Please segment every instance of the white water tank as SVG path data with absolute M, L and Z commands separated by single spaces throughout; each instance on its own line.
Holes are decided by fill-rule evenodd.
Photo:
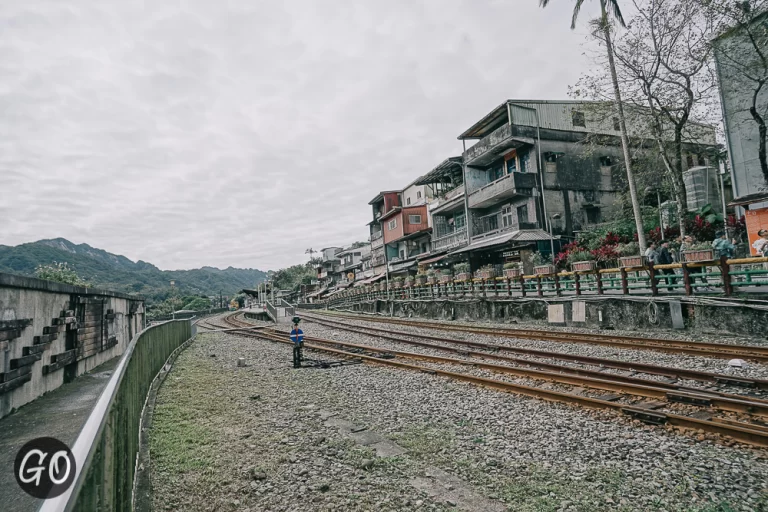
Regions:
M 720 188 L 717 168 L 702 166 L 700 167 L 695 167 L 683 172 L 683 178 L 686 190 L 687 198 L 688 210 L 693 211 L 698 209 L 707 204 L 711 204 L 713 210 L 722 214 L 722 201 L 720 195 Z

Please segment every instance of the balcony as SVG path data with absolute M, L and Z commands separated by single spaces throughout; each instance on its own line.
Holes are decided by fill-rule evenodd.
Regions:
M 531 196 L 531 191 L 536 185 L 536 175 L 532 173 L 513 172 L 502 177 L 492 182 L 469 194 L 468 199 L 468 206 L 471 208 L 485 208 L 493 205 L 503 200 L 519 196 Z
M 467 242 L 467 235 L 466 226 L 456 231 L 432 240 L 432 246 L 433 252 L 437 252 L 449 250 L 465 245 Z
M 463 201 L 464 189 L 464 185 L 462 184 L 448 192 L 439 198 L 433 201 L 429 205 L 429 209 L 432 215 L 449 212 L 460 209 L 463 209 L 464 205 Z
M 374 233 L 369 237 L 371 245 L 372 250 L 383 246 L 384 243 L 383 238 L 383 230 L 378 232 Z

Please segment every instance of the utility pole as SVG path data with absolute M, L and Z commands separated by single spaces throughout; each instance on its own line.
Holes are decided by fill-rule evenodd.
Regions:
M 222 290 L 220 290 L 220 306 L 218 307 L 223 308 L 223 301 Z

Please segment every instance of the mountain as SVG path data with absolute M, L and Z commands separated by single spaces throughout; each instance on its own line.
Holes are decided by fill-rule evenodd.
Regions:
M 267 273 L 256 269 L 241 269 L 229 267 L 224 270 L 212 267 L 188 270 L 164 271 L 145 261 L 134 262 L 125 257 L 83 244 L 75 244 L 63 238 L 57 238 L 18 245 L 13 247 L 0 245 L 0 272 L 33 276 L 36 266 L 55 262 L 66 262 L 84 279 L 96 287 L 117 291 L 142 295 L 152 302 L 164 300 L 171 294 L 170 281 L 175 281 L 175 286 L 179 293 L 185 295 L 232 295 L 245 288 L 253 288 L 256 283 L 266 279 Z

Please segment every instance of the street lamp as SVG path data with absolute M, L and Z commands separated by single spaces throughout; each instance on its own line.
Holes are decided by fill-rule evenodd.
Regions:
M 648 186 L 650 187 L 646 187 L 644 192 L 647 194 L 655 191 L 657 198 L 657 206 L 658 210 L 661 240 L 663 241 L 665 239 L 664 234 L 664 227 L 663 222 L 661 205 L 660 196 L 660 192 L 658 187 L 652 187 Z

